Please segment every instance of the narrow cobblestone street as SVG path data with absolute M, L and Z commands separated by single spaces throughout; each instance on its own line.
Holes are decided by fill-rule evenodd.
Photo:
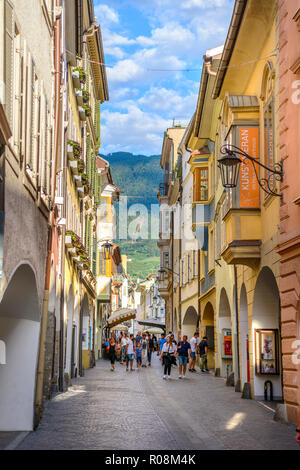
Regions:
M 244 400 L 231 388 L 224 387 L 224 380 L 210 375 L 190 374 L 186 380 L 178 380 L 176 367 L 172 371 L 172 380 L 163 382 L 160 363 L 155 356 L 152 368 L 127 373 L 125 367 L 118 364 L 115 373 L 110 372 L 108 361 L 98 361 L 96 368 L 87 371 L 84 378 L 76 379 L 68 392 L 56 396 L 46 407 L 42 421 L 37 431 L 27 436 L 18 449 L 27 450 L 31 449 L 64 450 L 68 449 L 89 450 L 127 450 L 150 450 L 254 450 L 298 450 L 299 446 L 295 442 L 295 426 L 277 423 L 273 419 L 273 412 L 257 402 Z

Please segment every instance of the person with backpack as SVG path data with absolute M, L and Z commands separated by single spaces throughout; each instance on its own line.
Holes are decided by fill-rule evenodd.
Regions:
M 160 360 L 161 360 L 163 356 L 164 362 L 164 374 L 163 379 L 165 380 L 170 379 L 171 373 L 171 369 L 173 361 L 177 354 L 177 347 L 172 340 L 171 336 L 167 336 L 166 342 L 164 344 L 161 351 Z
M 143 333 L 142 338 L 141 344 L 142 348 L 142 368 L 147 367 L 147 361 L 148 347 L 148 343 L 146 337 L 146 333 Z
M 178 349 L 179 361 L 179 379 L 182 379 L 186 377 L 186 371 L 189 358 L 189 351 L 191 350 L 191 346 L 189 342 L 186 340 L 188 339 L 186 335 L 184 335 L 182 341 L 179 341 L 177 349 Z
M 208 339 L 205 335 L 199 345 L 199 350 L 201 362 L 200 367 L 201 365 L 201 372 L 209 372 L 208 366 L 207 363 L 208 342 Z

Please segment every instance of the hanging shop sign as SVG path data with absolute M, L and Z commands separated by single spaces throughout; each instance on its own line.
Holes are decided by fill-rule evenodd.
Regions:
M 240 208 L 254 208 L 259 207 L 260 203 L 259 196 L 259 186 L 253 165 L 248 161 L 241 163 L 240 174 Z M 257 159 L 259 158 L 259 127 L 238 127 L 238 133 L 239 147 L 248 154 Z

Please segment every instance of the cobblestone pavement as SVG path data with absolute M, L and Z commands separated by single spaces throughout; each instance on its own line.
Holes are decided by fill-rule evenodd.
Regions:
M 110 371 L 108 361 L 98 361 L 96 368 L 86 371 L 85 377 L 74 380 L 73 385 L 66 393 L 58 395 L 48 403 L 41 423 L 37 431 L 27 436 L 18 449 L 75 449 L 134 450 L 138 449 L 151 450 L 206 450 L 239 449 L 244 450 L 263 449 L 278 450 L 291 449 L 300 450 L 295 441 L 295 426 L 273 422 L 273 412 L 256 402 L 242 399 L 233 389 L 224 386 L 224 380 L 210 375 L 190 374 L 186 380 L 178 380 L 176 367 L 172 369 L 173 378 L 169 381 L 163 381 L 161 365 L 155 356 L 153 367 L 132 372 L 126 372 L 125 367 L 118 364 L 114 373 Z

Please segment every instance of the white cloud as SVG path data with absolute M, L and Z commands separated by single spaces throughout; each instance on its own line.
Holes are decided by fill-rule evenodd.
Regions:
M 184 9 L 190 9 L 199 8 L 201 9 L 210 7 L 208 8 L 222 7 L 226 4 L 226 0 L 210 0 L 209 2 L 209 6 L 207 0 L 188 0 L 182 3 L 181 4 L 181 8 Z
M 95 6 L 95 14 L 98 19 L 99 22 L 104 25 L 112 23 L 117 24 L 119 23 L 119 16 L 116 10 L 106 5 L 102 4 Z
M 145 113 L 137 105 L 131 105 L 126 113 L 114 112 L 106 110 L 102 113 L 103 122 L 101 131 L 102 135 L 102 140 L 104 144 L 101 151 L 105 153 L 115 152 L 119 150 L 135 152 L 136 153 L 153 154 L 160 153 L 162 144 L 163 134 L 166 128 L 170 125 L 170 121 L 162 118 L 159 114 Z
M 198 93 L 194 92 L 190 93 L 184 96 L 171 89 L 153 87 L 148 91 L 138 100 L 138 104 L 149 109 L 153 112 L 159 112 L 171 119 L 172 118 L 187 120 L 192 116 L 196 107 Z
M 136 43 L 136 41 L 128 38 L 117 33 L 112 33 L 111 31 L 107 31 L 104 36 L 105 46 L 126 46 L 131 45 Z

